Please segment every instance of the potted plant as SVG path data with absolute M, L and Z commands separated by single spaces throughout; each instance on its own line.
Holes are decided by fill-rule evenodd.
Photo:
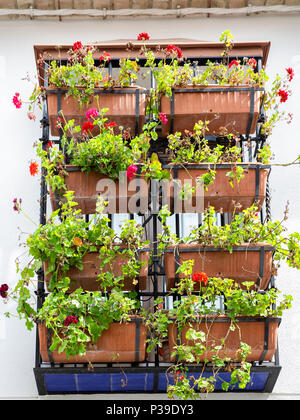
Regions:
M 136 315 L 138 307 L 137 301 L 125 295 L 120 291 L 113 290 L 106 299 L 100 292 L 83 293 L 80 288 L 67 295 L 65 290 L 50 294 L 46 299 L 41 309 L 37 314 L 41 357 L 44 362 L 61 363 L 86 363 L 121 362 L 140 362 L 145 360 L 145 351 L 146 329 L 141 317 Z
M 17 259 L 17 268 L 20 278 L 14 290 L 4 289 L 1 285 L 1 297 L 16 300 L 18 316 L 25 320 L 26 326 L 30 331 L 38 323 L 41 357 L 44 362 L 82 363 L 143 361 L 145 357 L 145 348 L 146 328 L 140 315 L 140 302 L 136 298 L 139 289 L 145 288 L 149 259 L 149 250 L 144 248 L 150 243 L 142 240 L 142 227 L 137 225 L 134 220 L 128 220 L 117 235 L 108 225 L 109 219 L 102 214 L 104 203 L 100 199 L 95 216 L 88 221 L 81 217 L 80 210 L 73 210 L 76 205 L 72 200 L 73 192 L 68 192 L 60 213 L 54 211 L 45 225 L 41 225 L 28 237 L 26 244 L 30 258 L 23 268 Z M 32 287 L 40 270 L 47 267 L 45 278 L 48 291 L 42 305 L 37 310 Z M 14 200 L 14 210 L 24 214 L 19 200 Z M 44 286 L 39 285 L 36 289 L 41 295 Z M 87 263 L 85 257 L 93 259 L 92 265 Z
M 40 86 L 36 85 L 29 99 L 29 115 L 34 118 L 36 105 L 40 106 L 43 99 L 47 99 L 47 108 L 52 136 L 60 136 L 59 121 L 61 110 L 67 119 L 73 119 L 80 125 L 84 124 L 86 111 L 92 108 L 109 108 L 107 115 L 109 122 L 117 121 L 117 126 L 121 126 L 133 135 L 141 131 L 145 120 L 146 100 L 146 89 L 139 86 L 134 85 L 139 69 L 138 60 L 120 59 L 120 72 L 116 80 L 111 77 L 105 65 L 111 60 L 110 54 L 106 52 L 99 52 L 95 46 L 89 45 L 83 45 L 79 40 L 73 44 L 62 61 L 41 56 L 37 61 L 37 66 L 41 66 L 44 70 L 44 83 Z M 95 65 L 95 60 L 99 61 L 99 65 Z
M 209 276 L 231 277 L 240 285 L 246 281 L 252 281 L 256 289 L 265 290 L 268 286 L 272 276 L 276 273 L 277 268 L 274 262 L 286 261 L 288 265 L 299 269 L 299 236 L 296 232 L 285 236 L 282 224 L 286 218 L 286 213 L 283 221 L 266 221 L 262 223 L 259 219 L 259 215 L 254 205 L 238 214 L 234 214 L 230 223 L 223 226 L 217 226 L 214 208 L 210 207 L 205 211 L 202 223 L 199 227 L 192 229 L 189 235 L 184 238 L 178 238 L 170 232 L 170 228 L 166 224 L 166 219 L 171 213 L 165 208 L 161 210 L 160 215 L 164 228 L 163 232 L 160 237 L 161 243 L 159 247 L 163 253 L 165 273 L 167 281 L 167 290 L 171 290 L 182 275 L 178 267 L 183 263 L 189 261 L 194 261 L 195 276 L 199 272 L 205 272 Z
M 51 202 L 53 210 L 58 209 L 64 193 L 69 190 L 74 191 L 74 199 L 84 214 L 91 214 L 95 212 L 98 197 L 102 196 L 108 201 L 108 205 L 104 210 L 109 213 L 145 212 L 148 208 L 148 199 L 149 187 L 140 173 L 140 168 L 149 148 L 149 139 L 147 127 L 140 136 L 131 139 L 124 133 L 114 134 L 116 124 L 108 123 L 105 115 L 107 108 L 100 111 L 93 110 L 87 113 L 88 119 L 83 126 L 76 126 L 74 120 L 64 121 L 61 125 L 63 134 L 62 139 L 62 151 L 55 147 L 45 147 L 41 144 L 37 144 L 37 153 L 42 162 L 42 166 L 46 171 L 46 178 L 49 185 Z M 92 131 L 95 126 L 98 130 L 98 134 L 94 135 Z
M 270 93 L 261 98 L 267 78 L 263 70 L 255 71 L 257 62 L 248 57 L 242 62 L 228 60 L 233 38 L 227 30 L 220 38 L 224 43 L 223 63 L 219 64 L 208 62 L 206 71 L 200 76 L 195 75 L 191 63 L 181 63 L 183 53 L 177 46 L 169 45 L 165 50 L 165 59 L 157 62 L 153 53 L 144 48 L 148 64 L 157 82 L 148 109 L 156 118 L 144 125 L 141 134 L 133 138 L 126 129 L 141 127 L 143 120 L 137 106 L 139 95 L 135 89 L 135 113 L 128 125 L 110 120 L 110 113 L 101 100 L 109 97 L 111 88 L 127 88 L 139 70 L 137 61 L 122 59 L 119 81 L 105 74 L 105 65 L 110 59 L 109 54 L 103 52 L 99 68 L 94 65 L 95 50 L 78 42 L 73 45 L 67 65 L 57 66 L 56 61 L 39 63 L 45 66 L 50 88 L 36 87 L 30 100 L 29 118 L 35 119 L 33 107 L 46 97 L 49 110 L 53 93 L 56 103 L 51 118 L 61 136 L 61 150 L 44 141 L 36 147 L 42 162 L 42 175 L 48 181 L 53 212 L 49 219 L 29 236 L 26 244 L 31 260 L 23 268 L 17 260 L 17 270 L 21 278 L 13 291 L 5 284 L 0 285 L 0 298 L 16 300 L 19 317 L 24 319 L 29 330 L 37 323 L 42 361 L 48 363 L 89 363 L 111 363 L 144 362 L 147 352 L 166 343 L 169 356 L 163 360 L 171 365 L 167 368 L 168 394 L 170 398 L 196 399 L 196 391 L 202 393 L 213 392 L 219 371 L 227 370 L 231 379 L 222 383 L 222 390 L 229 390 L 237 384 L 242 389 L 250 382 L 251 362 L 261 363 L 272 359 L 277 349 L 277 332 L 283 310 L 290 308 L 292 297 L 284 296 L 279 303 L 280 292 L 270 281 L 282 260 L 292 267 L 300 268 L 299 233 L 285 235 L 283 222 L 261 221 L 258 213 L 265 197 L 270 151 L 268 146 L 260 148 L 254 174 L 250 163 L 242 162 L 237 135 L 253 133 L 262 102 L 273 114 L 262 127 L 262 133 L 267 136 L 281 117 L 277 107 L 289 97 L 287 84 L 294 76 L 287 68 L 287 81 L 277 78 Z M 168 297 L 174 297 L 168 310 L 164 309 L 165 298 L 154 299 L 154 308 L 141 307 L 138 291 L 145 290 L 149 259 L 148 242 L 143 240 L 143 229 L 132 220 L 125 222 L 118 234 L 110 227 L 103 198 L 99 200 L 98 183 L 104 180 L 112 181 L 117 189 L 105 198 L 119 200 L 116 210 L 109 208 L 109 213 L 120 212 L 120 172 L 134 182 L 133 195 L 125 188 L 126 204 L 141 187 L 141 182 L 145 180 L 147 195 L 150 179 L 162 180 L 171 186 L 171 199 L 175 201 L 178 182 L 187 173 L 191 182 L 188 191 L 182 190 L 182 196 L 195 191 L 200 180 L 205 190 L 203 222 L 184 238 L 177 238 L 166 224 L 170 211 L 164 206 L 157 216 L 164 230 L 152 247 L 163 254 Z M 180 123 L 176 116 L 179 95 L 191 92 L 199 103 L 190 107 L 191 121 L 186 119 L 183 128 L 194 132 L 176 131 Z M 163 165 L 156 153 L 150 153 L 150 142 L 158 139 L 157 128 L 161 122 L 164 136 L 168 135 L 170 165 Z M 209 111 L 204 107 L 202 99 L 220 94 L 229 109 L 223 112 L 213 98 Z M 205 135 L 208 130 L 226 138 L 226 147 L 217 143 L 212 149 Z M 216 219 L 216 211 L 233 211 L 231 220 L 226 226 L 218 226 Z M 80 116 L 65 108 L 67 99 L 75 99 L 81 108 Z M 38 281 L 43 280 L 43 270 L 48 294 L 40 283 L 32 297 L 31 284 L 38 273 Z M 250 111 L 249 115 L 236 106 L 229 110 L 231 100 L 245 102 Z M 14 211 L 22 212 L 22 200 L 14 199 Z M 29 169 L 32 175 L 38 173 L 38 162 L 32 162 Z M 16 94 L 13 101 L 17 109 L 22 106 L 20 95 Z M 228 198 L 222 204 L 217 200 L 215 191 Z M 203 372 L 208 363 L 213 369 L 208 378 Z M 241 193 L 243 182 L 250 187 L 250 192 Z M 197 375 L 193 373 L 193 366 L 204 368 Z M 170 112 L 163 108 L 171 97 Z M 36 293 L 39 299 L 38 309 L 33 301 Z M 120 118 L 131 113 L 118 111 Z M 99 92 L 100 102 L 92 102 Z M 147 39 L 148 34 L 141 34 L 140 39 Z M 84 184 L 90 191 L 81 190 Z
M 172 309 L 167 310 L 163 308 L 163 298 L 155 301 L 156 311 L 148 315 L 146 323 L 150 332 L 148 351 L 155 345 L 161 346 L 167 338 L 169 349 L 169 360 L 173 363 L 166 372 L 168 385 L 167 391 L 170 398 L 191 399 L 201 398 L 201 395 L 213 392 L 220 371 L 225 370 L 230 373 L 230 381 L 222 381 L 222 389 L 227 391 L 237 384 L 240 389 L 245 388 L 251 377 L 251 361 L 261 362 L 265 360 L 271 360 L 277 349 L 277 332 L 283 310 L 290 308 L 292 296 L 283 296 L 281 302 L 277 303 L 280 292 L 276 289 L 271 289 L 263 293 L 251 290 L 252 282 L 246 282 L 243 289 L 231 279 L 209 278 L 204 272 L 197 280 L 201 289 L 195 293 L 193 274 L 193 261 L 185 261 L 180 267 L 180 271 L 183 275 L 177 286 L 177 292 L 185 298 L 174 301 Z M 207 376 L 205 372 L 205 366 L 209 363 L 212 368 L 211 374 Z M 202 369 L 196 373 L 192 367 L 201 365 Z M 278 306 L 273 308 L 276 301 Z
M 73 200 L 72 191 L 65 194 L 66 201 L 60 211 L 53 212 L 46 224 L 38 227 L 27 239 L 28 252 L 32 259 L 29 264 L 22 269 L 21 274 L 23 281 L 29 283 L 36 269 L 43 265 L 46 284 L 50 291 L 62 288 L 68 288 L 71 292 L 79 288 L 88 291 L 98 290 L 107 291 L 117 288 L 121 290 L 145 290 L 148 273 L 149 255 L 148 242 L 143 240 L 143 229 L 133 220 L 128 220 L 123 225 L 118 235 L 109 225 L 109 219 L 103 215 L 104 204 L 99 199 L 96 212 L 88 221 L 82 217 L 80 210 L 74 210 L 76 204 Z
M 199 120 L 209 121 L 209 133 L 220 137 L 227 133 L 231 133 L 248 136 L 256 131 L 262 105 L 268 114 L 263 126 L 263 132 L 271 132 L 271 128 L 285 115 L 277 110 L 281 102 L 285 102 L 290 93 L 289 83 L 293 77 L 293 70 L 288 68 L 285 77 L 277 76 L 270 91 L 265 93 L 265 84 L 268 78 L 263 68 L 257 68 L 257 61 L 253 58 L 245 57 L 242 61 L 234 60 L 230 61 L 229 54 L 233 46 L 233 37 L 228 30 L 220 35 L 220 40 L 224 45 L 222 62 L 207 61 L 205 70 L 200 74 L 196 74 L 192 63 L 183 61 L 183 52 L 176 45 L 169 45 L 164 51 L 165 57 L 157 63 L 154 52 L 144 45 L 143 50 L 147 60 L 147 64 L 151 69 L 156 82 L 156 86 L 152 93 L 151 109 L 154 114 L 162 113 L 166 116 L 165 123 L 161 127 L 163 137 L 175 132 L 192 131 L 194 126 Z
M 238 203 L 242 210 L 254 204 L 261 208 L 265 199 L 267 182 L 271 168 L 269 164 L 270 150 L 268 144 L 257 151 L 258 162 L 242 162 L 242 151 L 237 139 L 232 133 L 225 136 L 230 145 L 218 144 L 212 148 L 206 136 L 208 129 L 208 122 L 199 121 L 195 126 L 193 132 L 188 132 L 183 135 L 179 132 L 168 135 L 168 149 L 169 163 L 162 168 L 169 170 L 171 174 L 166 197 L 169 201 L 170 208 L 175 212 L 202 212 L 206 207 L 213 206 L 217 212 L 232 212 Z

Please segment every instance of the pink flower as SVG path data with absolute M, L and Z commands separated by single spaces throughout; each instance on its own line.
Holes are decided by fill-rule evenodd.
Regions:
M 130 165 L 127 169 L 126 174 L 127 172 L 127 177 L 129 180 L 133 179 L 136 174 L 138 168 L 136 167 L 138 166 L 131 164 L 133 165 Z
M 34 120 L 35 121 L 36 120 L 36 116 L 31 112 L 30 113 L 29 111 L 27 115 L 30 120 Z
M 20 94 L 19 93 L 15 93 L 14 97 L 13 95 L 13 100 L 12 98 L 13 103 L 17 109 L 21 108 L 22 104 L 22 102 L 19 98 Z
M 92 108 L 88 110 L 87 109 L 86 116 L 87 120 L 89 120 L 92 118 L 90 117 L 96 118 L 98 116 L 98 112 L 96 108 Z
M 21 210 L 21 205 L 22 201 L 21 197 L 19 200 L 16 198 L 14 198 L 13 201 L 13 210 L 18 212 L 19 214 Z
M 239 64 L 240 63 L 236 60 L 233 60 L 229 63 L 228 68 L 230 68 L 234 65 L 238 66 Z
M 103 51 L 102 56 L 99 57 L 99 60 L 102 61 L 107 62 L 111 61 L 111 57 L 110 53 L 109 53 L 105 51 Z
M 161 121 L 164 125 L 168 122 L 168 120 L 165 113 L 159 113 L 159 114 L 158 116 Z
M 293 114 L 292 113 L 288 113 L 287 125 L 288 124 L 290 124 L 292 122 L 293 118 Z

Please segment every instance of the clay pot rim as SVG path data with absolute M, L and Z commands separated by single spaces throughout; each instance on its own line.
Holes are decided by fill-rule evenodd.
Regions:
M 225 88 L 226 89 L 230 88 L 235 89 L 241 88 L 246 91 L 251 90 L 253 87 L 254 91 L 260 91 L 262 92 L 265 91 L 265 87 L 257 86 L 249 84 L 244 84 L 234 85 L 226 84 L 222 85 L 216 84 L 211 83 L 211 84 L 204 85 L 206 84 L 189 84 L 182 86 L 174 86 L 171 88 L 175 90 L 186 89 L 201 88 L 201 89 L 210 88 L 208 89 L 215 88 L 217 90 Z
M 83 166 L 79 166 L 70 164 L 64 164 L 64 170 L 68 172 L 78 172 L 87 173 L 87 171 L 82 171 Z M 91 168 L 90 172 L 96 172 L 100 174 L 101 175 L 105 176 L 106 175 L 102 174 L 101 173 L 94 170 L 93 171 L 93 167 L 89 167 Z M 133 165 L 142 167 L 144 165 L 141 163 L 136 163 Z M 124 173 L 127 171 L 123 171 Z
M 125 86 L 105 87 L 101 86 L 97 87 L 94 88 L 94 91 L 104 91 L 125 90 L 138 90 L 145 91 L 146 94 L 147 88 L 137 85 L 132 85 L 130 86 Z M 58 91 L 63 92 L 61 93 L 67 92 L 73 88 L 65 86 L 59 87 L 58 87 L 54 85 L 51 85 L 46 88 L 46 93 L 55 93 Z M 82 86 L 75 86 L 76 88 L 80 90 L 84 90 L 86 88 Z
M 114 243 L 112 244 L 114 247 L 116 246 L 120 247 L 122 250 L 126 250 L 126 249 L 130 250 L 132 248 L 127 248 L 126 245 L 125 245 L 121 243 Z M 138 251 L 138 252 L 143 253 L 149 253 L 151 252 L 151 248 L 143 248 L 139 250 Z M 99 251 L 88 251 L 81 257 L 83 258 L 88 255 L 91 254 L 99 254 Z M 48 261 L 43 261 L 43 264 L 48 264 Z
M 114 324 L 118 324 L 127 325 L 141 321 L 142 324 L 146 326 L 146 325 L 142 323 L 143 318 L 141 315 L 133 314 L 131 315 L 129 315 L 130 319 L 131 320 L 123 321 L 113 321 L 110 325 Z M 45 321 L 41 321 L 40 319 L 37 319 L 37 323 L 40 327 L 45 328 L 48 330 L 51 330 L 51 328 L 49 328 L 45 325 Z M 86 293 L 90 293 L 92 292 L 88 292 Z
M 227 249 L 219 247 L 202 245 L 198 243 L 186 243 L 182 244 L 172 244 L 167 246 L 164 251 L 169 250 L 180 249 L 190 249 L 195 248 L 207 250 L 211 249 L 222 250 L 229 252 Z M 261 242 L 256 242 L 254 243 L 243 243 L 239 245 L 234 245 L 233 247 L 233 251 L 239 249 L 244 248 L 248 248 L 245 251 L 249 249 L 253 250 L 253 248 L 260 248 L 262 247 L 267 248 L 271 251 L 275 250 L 274 246 L 267 243 Z M 166 251 L 169 252 L 171 251 Z
M 278 324 L 280 324 L 282 319 L 281 317 L 267 316 L 269 317 L 258 316 L 240 315 L 236 315 L 236 319 L 240 322 L 263 322 L 267 320 L 271 322 L 278 322 Z M 200 324 L 202 323 L 209 322 L 218 322 L 222 323 L 227 322 L 231 322 L 231 318 L 227 316 L 224 314 L 215 315 L 211 314 L 213 315 L 207 315 L 202 317 L 201 322 L 199 318 L 193 318 L 188 321 L 189 322 L 196 323 L 196 322 Z M 169 320 L 176 321 L 177 317 L 173 316 L 175 317 L 168 317 Z
M 248 169 L 256 169 L 257 167 L 260 169 L 271 169 L 271 164 L 263 164 L 259 162 L 238 162 L 240 163 L 232 162 L 233 163 L 227 162 L 223 163 L 203 162 L 198 163 L 170 163 L 162 166 L 163 169 L 205 169 L 211 168 L 218 169 L 224 169 L 231 168 L 234 166 L 239 166 Z

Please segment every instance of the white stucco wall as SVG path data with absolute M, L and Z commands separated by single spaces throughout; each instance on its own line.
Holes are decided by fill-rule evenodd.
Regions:
M 287 67 L 294 67 L 296 75 L 293 85 L 293 95 L 286 104 L 287 111 L 295 113 L 293 124 L 278 126 L 270 140 L 277 162 L 290 162 L 300 153 L 300 15 L 296 16 L 264 16 L 162 20 L 92 21 L 49 22 L 45 21 L 0 21 L 0 94 L 1 150 L 0 159 L 1 205 L 0 210 L 1 222 L 0 245 L 0 284 L 5 283 L 14 287 L 16 280 L 14 260 L 24 251 L 18 247 L 19 226 L 23 232 L 31 232 L 34 226 L 21 216 L 11 210 L 13 197 L 22 197 L 24 210 L 38 223 L 39 219 L 39 180 L 30 176 L 28 169 L 29 161 L 35 157 L 32 147 L 33 142 L 41 136 L 38 120 L 34 123 L 28 119 L 22 110 L 16 110 L 12 104 L 12 97 L 15 92 L 21 92 L 24 99 L 31 90 L 31 85 L 21 80 L 27 73 L 36 74 L 33 50 L 33 44 L 71 43 L 80 40 L 84 43 L 123 38 L 135 38 L 139 32 L 148 32 L 152 38 L 189 38 L 203 40 L 216 41 L 221 32 L 228 29 L 233 33 L 236 41 L 270 40 L 272 44 L 268 64 L 268 73 L 272 78 L 276 72 L 283 71 Z M 3 313 L 13 309 L 13 304 L 4 305 L 0 301 L 0 398 L 35 397 L 37 393 L 33 372 L 35 349 L 35 333 L 28 333 L 21 322 L 13 318 L 9 319 L 3 318 Z M 285 394 L 285 398 L 300 397 L 300 360 L 299 356 L 300 342 L 300 273 L 286 267 L 283 263 L 277 281 L 278 287 L 286 293 L 292 294 L 294 298 L 293 308 L 284 314 L 279 333 L 280 359 L 282 370 L 271 398 Z M 272 169 L 271 181 L 272 191 L 272 218 L 281 218 L 286 201 L 290 200 L 290 216 L 287 225 L 290 231 L 300 231 L 300 167 L 277 168 Z

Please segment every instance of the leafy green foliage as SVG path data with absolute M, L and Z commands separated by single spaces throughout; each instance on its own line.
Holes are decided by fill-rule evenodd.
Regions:
M 50 347 L 51 351 L 65 352 L 67 357 L 85 354 L 90 343 L 95 343 L 102 334 L 104 330 L 108 329 L 111 323 L 129 321 L 130 315 L 134 313 L 137 308 L 136 301 L 126 296 L 122 291 L 113 290 L 108 297 L 97 291 L 95 292 L 83 293 L 83 289 L 79 288 L 70 294 L 66 295 L 67 289 L 63 289 L 48 295 L 42 307 L 37 315 L 38 319 L 52 332 L 52 343 Z M 76 318 L 79 322 L 66 325 L 65 322 L 66 318 L 71 315 Z
M 234 213 L 230 223 L 223 226 L 218 226 L 216 215 L 213 207 L 207 208 L 204 213 L 202 223 L 199 227 L 191 229 L 190 233 L 184 238 L 176 238 L 171 232 L 170 228 L 165 226 L 163 233 L 160 237 L 161 242 L 160 247 L 161 251 L 168 244 L 173 243 L 177 244 L 184 243 L 194 243 L 204 247 L 209 247 L 222 248 L 227 251 L 232 252 L 234 246 L 247 245 L 258 243 L 264 243 L 275 247 L 274 260 L 279 262 L 284 261 L 291 267 L 300 269 L 300 236 L 297 232 L 286 234 L 283 224 L 286 219 L 286 214 L 282 221 L 269 221 L 261 222 L 257 206 L 253 205 L 239 213 Z M 166 208 L 161 210 L 160 214 L 165 225 L 167 218 L 170 214 Z

